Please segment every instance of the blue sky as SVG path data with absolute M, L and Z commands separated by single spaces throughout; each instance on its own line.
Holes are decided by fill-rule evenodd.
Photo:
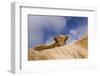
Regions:
M 61 34 L 70 36 L 69 41 L 67 42 L 72 42 L 79 39 L 86 34 L 87 34 L 88 30 L 88 17 L 81 17 L 75 16 L 77 17 L 71 16 L 44 16 L 40 15 L 42 16 L 36 15 L 28 15 L 28 48 L 34 47 L 41 44 L 49 44 L 53 42 L 53 37 L 54 37 Z

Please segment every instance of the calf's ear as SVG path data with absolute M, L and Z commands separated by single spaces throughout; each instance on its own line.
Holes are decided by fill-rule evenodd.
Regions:
M 57 37 L 54 37 L 54 40 L 58 43 Z
M 69 36 L 65 36 L 65 41 L 68 40 Z

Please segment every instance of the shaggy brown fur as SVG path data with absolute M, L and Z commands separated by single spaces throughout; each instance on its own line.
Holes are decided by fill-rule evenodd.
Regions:
M 62 46 L 65 45 L 66 40 L 68 40 L 68 36 L 62 35 L 58 35 L 60 36 L 57 36 L 53 39 L 56 41 L 52 44 L 50 45 L 41 45 L 34 48 L 34 50 L 41 51 L 42 50 L 49 49 Z
M 84 38 L 83 38 L 77 41 L 70 44 L 64 45 L 66 46 L 51 48 L 53 49 L 46 49 L 41 51 L 37 51 L 32 48 L 29 48 L 28 51 L 28 59 L 29 61 L 34 60 L 50 60 L 54 59 L 52 60 L 63 59 L 78 59 L 82 58 L 80 59 L 88 58 L 88 51 L 87 47 L 84 47 L 84 45 L 87 45 L 88 39 L 87 40 L 88 37 Z

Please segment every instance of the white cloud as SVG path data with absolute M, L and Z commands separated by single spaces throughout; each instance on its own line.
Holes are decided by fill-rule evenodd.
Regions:
M 44 34 L 43 29 L 44 31 L 43 27 L 46 27 L 53 30 L 53 32 L 58 33 L 60 33 L 63 29 L 66 24 L 66 21 L 64 17 L 60 17 L 54 16 L 50 17 L 52 16 L 29 16 L 29 25 L 27 26 L 29 26 L 28 30 L 30 30 L 28 32 L 29 36 L 29 40 L 28 44 L 29 42 L 29 47 L 31 47 L 35 45 L 43 43 L 44 37 L 44 35 L 43 32 Z M 51 40 L 50 37 L 49 39 Z
M 70 35 L 69 33 L 70 37 L 70 41 L 68 42 L 72 42 L 77 40 L 83 37 L 83 36 L 88 34 L 88 29 L 86 25 L 84 25 L 75 29 L 72 29 L 69 31 Z

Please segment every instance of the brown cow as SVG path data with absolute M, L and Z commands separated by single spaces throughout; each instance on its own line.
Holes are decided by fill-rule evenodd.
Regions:
M 66 41 L 66 39 L 67 41 L 69 37 L 64 35 L 61 35 L 54 37 L 55 42 L 53 44 L 47 45 L 40 45 L 35 47 L 34 50 L 41 51 L 42 50 L 49 49 L 62 46 L 65 45 Z

